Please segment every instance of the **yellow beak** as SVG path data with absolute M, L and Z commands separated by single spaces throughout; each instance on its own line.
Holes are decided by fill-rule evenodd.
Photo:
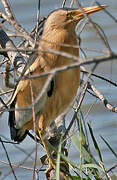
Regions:
M 108 6 L 104 5 L 99 5 L 101 6 L 96 6 L 88 7 L 76 10 L 72 11 L 72 15 L 74 19 L 74 20 L 78 20 L 84 18 L 86 13 L 88 16 L 90 14 L 104 9 Z

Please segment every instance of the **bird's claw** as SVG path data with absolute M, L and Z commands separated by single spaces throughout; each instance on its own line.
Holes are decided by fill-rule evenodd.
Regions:
M 56 167 L 55 163 L 53 159 L 49 159 L 49 166 L 45 173 L 46 175 L 47 180 L 50 178 L 50 172 L 54 169 L 55 171 Z
M 69 172 L 69 165 L 63 160 L 61 160 L 60 163 L 60 174 L 62 178 L 63 176 L 63 179 L 67 180 L 68 178 L 66 177 L 69 177 L 65 175 L 67 171 L 67 175 Z M 49 166 L 45 173 L 46 173 L 46 178 L 49 180 L 50 176 L 50 173 L 53 169 L 56 170 L 56 161 L 53 159 L 49 158 Z

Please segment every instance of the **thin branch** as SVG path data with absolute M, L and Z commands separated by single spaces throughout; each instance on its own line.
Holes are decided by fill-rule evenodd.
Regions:
M 82 93 L 82 95 L 76 109 L 75 110 L 74 114 L 70 123 L 67 129 L 66 130 L 65 135 L 64 133 L 63 139 L 66 139 L 66 137 L 68 134 L 77 116 L 77 114 L 81 106 L 83 99 L 84 99 L 87 87 L 87 85 L 85 85 L 85 87 Z
M 68 55 L 67 58 L 71 58 L 71 57 L 75 60 L 77 60 L 81 62 L 82 63 L 73 63 L 69 65 L 64 66 L 59 68 L 56 68 L 46 73 L 43 73 L 39 75 L 31 75 L 30 77 L 27 75 L 24 76 L 23 79 L 33 79 L 42 77 L 53 74 L 56 73 L 54 74 L 58 73 L 71 69 L 86 65 L 88 65 L 98 63 L 98 64 L 104 62 L 106 62 L 112 60 L 116 60 L 117 56 L 117 54 L 112 54 L 111 56 L 101 57 L 94 58 L 90 58 L 83 62 L 83 59 L 81 58 L 76 57 L 78 56 L 72 56 Z M 65 55 L 64 53 L 61 55 Z
M 29 135 L 29 137 L 35 141 L 35 137 L 36 136 L 32 135 L 28 130 L 27 135 Z M 36 137 L 36 142 L 42 145 L 41 140 L 40 139 Z
M 8 141 L 2 140 L 0 137 L 0 142 L 8 144 L 19 144 L 19 143 Z
M 106 78 L 102 76 L 92 73 L 91 75 L 97 78 L 103 79 L 102 80 L 107 82 L 117 87 L 117 83 L 114 82 L 109 80 L 109 79 Z M 90 72 L 83 70 L 81 70 L 81 72 L 86 73 L 86 74 Z
M 99 38 L 103 43 L 105 47 L 106 48 L 109 55 L 113 52 L 112 51 L 109 45 L 109 44 L 106 43 L 107 41 L 108 43 L 107 38 L 105 42 L 105 37 L 103 37 L 99 30 L 96 26 L 92 21 L 90 17 L 87 15 L 83 9 L 83 8 L 79 2 L 78 0 L 75 0 L 76 3 L 83 13 L 84 15 L 84 17 L 86 17 L 91 25 L 92 25 L 93 28 L 96 32 Z
M 36 44 L 38 37 L 38 29 L 39 25 L 40 13 L 40 0 L 38 0 L 38 4 L 37 17 L 37 21 L 35 33 L 35 44 Z
M 117 168 L 117 163 L 114 164 L 116 165 L 114 165 L 106 171 L 108 173 L 114 169 Z M 105 176 L 104 172 L 103 174 L 98 177 L 101 179 Z
M 20 168 L 25 169 L 31 171 L 33 171 L 33 168 L 23 166 L 17 165 L 13 163 L 11 165 L 16 168 Z M 10 164 L 4 161 L 0 160 L 0 163 L 2 163 L 8 165 Z M 46 169 L 42 170 L 42 171 L 46 171 L 44 170 Z M 38 169 L 35 170 L 38 171 Z
M 11 8 L 10 10 L 10 6 L 7 1 L 8 0 L 1 0 L 2 3 L 4 7 L 6 14 L 6 15 L 2 13 L 0 15 L 2 17 L 11 25 L 18 31 L 22 34 L 24 35 L 26 40 L 29 41 L 30 44 L 33 48 L 34 46 L 34 41 L 22 26 L 18 23 L 16 19 L 13 15 Z
M 66 1 L 67 0 L 63 0 L 62 4 L 62 8 L 64 8 Z
M 98 63 L 98 64 L 105 61 L 110 61 L 110 59 L 112 60 L 117 58 L 117 55 L 116 54 L 112 54 L 111 56 L 99 58 L 92 59 L 92 58 L 89 60 L 82 63 L 74 63 L 70 65 L 64 66 L 60 68 L 57 68 L 49 72 L 40 74 L 41 75 L 33 76 L 33 75 L 29 77 L 30 76 L 25 76 L 21 79 L 30 79 L 39 78 L 43 76 L 52 75 L 50 76 L 49 76 L 45 84 L 43 89 L 42 90 L 42 91 L 38 97 L 36 99 L 34 103 L 27 108 L 19 108 L 21 109 L 17 108 L 16 110 L 25 110 L 32 109 L 32 106 L 36 105 L 42 96 L 45 92 L 45 91 L 47 88 L 50 82 L 56 73 L 59 73 L 64 71 L 70 69 L 78 67 L 85 65 L 94 64 L 94 63 Z M 12 111 L 14 109 L 8 109 L 8 111 Z
M 10 60 L 12 63 L 13 65 L 14 63 L 14 67 L 19 66 L 21 64 L 22 64 L 22 68 L 19 68 L 18 71 L 22 71 L 23 65 L 24 63 L 25 65 L 25 60 L 21 54 L 22 53 L 18 52 L 16 47 L 13 42 L 7 35 L 4 30 L 0 27 L 0 43 L 3 49 L 9 49 L 11 50 L 7 51 L 7 55 Z
M 78 104 L 75 110 L 75 112 L 71 121 L 63 137 L 64 140 L 68 134 L 68 133 L 72 126 L 77 116 L 77 114 L 80 108 L 86 93 L 87 88 L 87 84 L 88 80 L 95 69 L 97 65 L 98 64 L 95 64 L 92 69 L 91 72 L 90 71 L 85 82 L 84 83 L 82 89 L 83 87 L 83 92 L 81 89 L 80 94 L 81 95 L 82 93 L 82 95 L 79 101 L 78 100 Z
M 37 132 L 36 123 L 36 119 L 35 108 L 36 107 L 32 106 L 32 114 L 33 122 L 34 130 L 33 128 L 35 135 L 34 137 L 35 141 L 35 156 L 33 168 L 33 173 L 32 180 L 36 179 L 35 178 L 35 174 L 36 170 L 35 172 L 37 161 L 37 143 L 36 139 L 37 141 L 36 136 L 36 130 Z M 31 95 L 31 99 L 33 105 L 34 102 L 34 94 L 32 86 L 32 82 L 30 79 L 30 83 Z M 30 76 L 30 73 L 29 74 Z
M 101 101 L 107 109 L 113 112 L 117 113 L 117 107 L 115 107 L 108 102 L 108 101 L 103 95 L 97 88 L 94 87 L 96 86 L 91 85 L 88 81 L 88 87 L 87 88 L 92 90 L 97 96 Z
M 3 105 L 7 110 L 8 108 L 6 104 L 2 98 L 0 96 L 0 100 Z
M 104 11 L 108 16 L 112 18 L 112 19 L 117 25 L 117 19 L 110 13 L 109 12 L 107 9 L 104 9 Z M 95 1 L 97 5 L 101 6 L 99 5 L 101 5 L 99 2 Z
M 17 178 L 15 174 L 14 170 L 11 163 L 6 149 L 3 142 L 2 143 L 2 139 L 0 137 L 0 141 L 4 150 L 9 164 L 12 171 L 12 173 L 14 177 L 15 180 L 17 180 Z
M 31 154 L 35 151 L 33 149 L 32 151 L 28 153 L 26 157 L 20 162 L 19 163 L 18 165 L 17 163 L 17 167 L 21 167 L 21 165 L 24 170 L 25 168 L 24 166 L 24 169 L 22 165 L 26 162 L 26 160 L 30 158 Z M 10 171 L 6 173 L 2 179 L 2 180 L 5 179 L 6 179 L 6 178 L 10 173 L 11 175 L 11 171 Z M 14 165 L 14 169 L 16 169 L 16 167 Z M 36 168 L 36 172 L 39 172 L 37 170 Z
M 23 153 L 27 156 L 29 156 L 30 155 L 30 159 L 33 160 L 33 158 L 30 154 L 30 153 L 29 153 L 21 147 L 18 145 L 17 147 L 17 144 L 14 144 L 14 147 Z M 11 141 L 9 139 L 4 136 L 0 134 L 0 137 L 4 138 L 6 141 Z
M 57 44 L 56 42 L 56 45 L 60 45 L 64 47 L 70 47 L 78 49 L 78 48 L 88 51 L 96 52 L 105 54 L 106 56 L 106 51 L 101 49 L 91 48 L 81 46 L 77 45 L 64 44 L 60 43 L 62 44 Z M 23 49 L 25 48 L 21 48 L 17 47 L 17 49 L 8 48 L 2 49 L 1 47 L 0 52 L 2 54 L 9 51 L 18 52 L 16 51 L 24 53 L 33 52 L 37 52 L 38 50 L 38 48 L 34 48 L 30 47 Z M 9 36 L 18 37 L 18 36 L 17 32 L 16 34 L 8 34 Z M 49 40 L 48 43 L 50 43 Z M 45 41 L 44 39 L 43 41 Z M 53 42 L 52 44 L 54 44 Z

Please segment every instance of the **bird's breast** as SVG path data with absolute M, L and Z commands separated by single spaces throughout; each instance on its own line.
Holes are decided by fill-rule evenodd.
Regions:
M 67 70 L 66 71 L 57 73 L 53 80 L 54 80 L 54 88 L 51 97 L 47 97 L 47 100 L 45 105 L 42 111 L 42 115 L 39 121 L 39 127 L 40 129 L 44 129 L 49 126 L 52 121 L 54 120 L 62 113 L 68 108 L 73 101 L 76 95 L 78 89 L 80 78 L 80 68 L 78 67 L 79 68 L 75 68 Z M 77 49 L 72 46 L 77 44 L 77 40 L 75 35 L 72 36 L 71 34 L 65 34 L 64 39 L 63 38 L 62 43 L 65 45 L 67 44 L 68 46 L 63 46 L 51 44 L 52 45 L 48 44 L 53 47 L 49 47 L 58 51 L 62 54 L 58 55 L 57 55 L 50 53 L 46 54 L 46 58 L 44 57 L 45 60 L 47 64 L 47 67 L 49 64 L 50 69 L 58 68 L 69 65 L 73 63 L 74 63 L 74 59 L 71 58 L 71 59 L 67 57 L 60 52 L 62 52 L 68 53 L 77 57 L 78 57 L 78 49 Z M 59 36 L 58 41 L 62 39 L 62 35 L 61 38 Z M 58 44 L 61 42 L 57 42 Z
M 73 101 L 76 95 L 78 89 L 80 78 L 80 69 L 78 68 L 73 68 L 75 69 L 68 70 L 64 72 L 57 74 L 54 79 L 54 89 L 52 95 L 52 96 L 47 98 L 47 102 L 44 109 L 43 108 L 43 113 L 42 113 L 44 118 L 43 119 L 43 124 L 42 122 L 38 122 L 41 124 L 39 125 L 40 127 L 42 123 L 43 125 L 44 126 L 39 128 L 44 129 L 54 120 L 68 108 Z

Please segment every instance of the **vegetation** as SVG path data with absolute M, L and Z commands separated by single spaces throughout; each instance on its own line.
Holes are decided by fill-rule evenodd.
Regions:
M 78 34 L 79 45 L 74 48 L 79 48 L 81 53 L 80 63 L 75 63 L 65 67 L 56 69 L 50 73 L 54 76 L 56 72 L 57 74 L 67 69 L 81 66 L 81 84 L 76 99 L 75 104 L 72 109 L 73 111 L 72 117 L 69 121 L 69 125 L 65 128 L 65 122 L 66 114 L 60 119 L 53 124 L 50 128 L 49 140 L 52 145 L 52 151 L 54 151 L 56 162 L 56 172 L 54 172 L 54 178 L 58 180 L 61 178 L 60 169 L 62 167 L 67 179 L 80 180 L 94 180 L 92 179 L 100 180 L 105 179 L 110 180 L 117 179 L 116 173 L 111 170 L 116 170 L 117 164 L 112 165 L 112 166 L 109 170 L 105 164 L 99 142 L 92 127 L 91 123 L 87 121 L 87 117 L 93 105 L 90 106 L 86 115 L 82 113 L 84 99 L 88 93 L 97 100 L 100 100 L 103 106 L 110 112 L 117 113 L 117 107 L 113 106 L 94 84 L 92 79 L 97 78 L 104 82 L 111 84 L 113 87 L 117 87 L 117 84 L 111 80 L 94 73 L 100 63 L 105 62 L 103 63 L 111 62 L 117 59 L 117 53 L 111 48 L 107 37 L 101 27 L 97 24 L 88 16 L 87 19 L 83 24 L 78 25 L 80 31 Z M 38 4 L 37 23 L 31 32 L 27 32 L 19 23 L 15 17 L 9 1 L 5 0 L 1 0 L 0 6 L 3 6 L 3 13 L 0 9 L 0 18 L 1 22 L 0 33 L 0 74 L 2 83 L 0 83 L 0 115 L 1 127 L 2 125 L 2 114 L 8 111 L 10 111 L 9 106 L 13 92 L 17 83 L 23 76 L 25 69 L 31 58 L 33 62 L 35 58 L 35 54 L 40 37 L 42 33 L 42 28 L 46 17 L 40 20 L 40 0 Z M 28 148 L 25 150 L 19 145 L 10 140 L 2 134 L 0 134 L 0 147 L 4 153 L 7 161 L 3 161 L 0 156 L 0 166 L 5 166 L 9 167 L 9 171 L 5 173 L 0 170 L 0 176 L 2 180 L 12 173 L 12 179 L 22 179 L 17 177 L 17 169 L 20 168 L 24 170 L 30 171 L 31 177 L 30 179 L 34 179 L 38 180 L 40 175 L 46 170 L 47 164 L 47 159 L 46 155 L 38 153 L 38 147 L 41 143 L 37 136 L 33 133 L 27 133 L 31 138 L 32 148 L 31 152 L 28 152 Z M 92 28 L 104 49 L 99 50 L 98 48 L 83 48 L 81 38 L 82 34 L 81 33 L 85 27 L 88 23 L 88 29 Z M 8 151 L 8 146 L 12 146 L 18 154 L 19 150 L 25 156 L 24 160 L 17 163 L 17 161 L 12 153 Z M 117 154 L 114 148 L 113 148 L 105 137 L 101 136 L 99 137 L 101 142 L 105 144 L 110 152 L 115 158 L 116 162 Z M 78 155 L 76 161 L 70 158 L 68 144 L 69 140 L 76 149 Z M 82 7 L 79 1 L 71 0 L 70 5 L 75 7 L 82 8 Z M 103 13 L 110 17 L 111 20 L 117 24 L 117 21 L 107 9 Z M 97 54 L 96 56 L 90 58 L 86 56 L 86 51 L 90 51 Z M 64 7 L 68 3 L 67 0 L 63 0 L 62 7 Z M 70 58 L 77 59 L 77 57 L 70 56 L 70 54 L 60 54 L 65 55 Z M 46 52 L 59 54 L 61 52 L 57 52 L 48 50 Z M 84 68 L 89 65 L 91 65 L 90 72 Z M 26 164 L 28 158 L 31 162 L 31 166 Z M 3 90 L 2 84 L 4 80 L 5 87 Z M 56 141 L 59 147 L 53 146 Z M 101 5 L 96 0 L 94 4 Z M 41 75 L 46 77 L 49 73 Z M 62 129 L 60 132 L 59 130 L 62 123 Z M 51 79 L 47 83 L 47 88 Z M 51 180 L 53 177 L 53 172 L 51 175 Z M 73 128 L 74 124 L 76 128 Z M 35 78 L 41 77 L 39 76 Z M 28 0 L 27 5 L 28 7 Z

